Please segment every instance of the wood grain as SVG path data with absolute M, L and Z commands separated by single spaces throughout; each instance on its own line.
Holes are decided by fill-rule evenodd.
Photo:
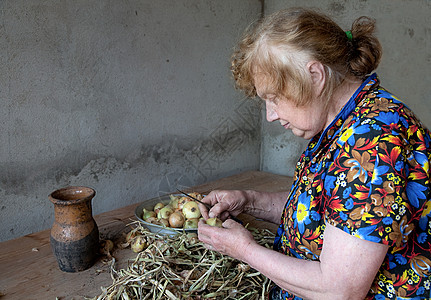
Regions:
M 108 267 L 102 255 L 94 266 L 87 270 L 77 273 L 66 273 L 59 270 L 56 260 L 52 253 L 49 241 L 50 231 L 46 230 L 0 243 L 0 299 L 56 299 L 82 299 L 100 294 L 102 286 L 109 286 L 112 282 Z M 194 187 L 194 191 L 206 193 L 214 189 L 253 189 L 263 191 L 278 191 L 289 190 L 292 181 L 290 177 L 255 171 L 251 171 L 227 177 Z M 95 220 L 98 225 L 102 239 L 110 239 L 117 243 L 122 242 L 129 223 L 134 219 L 134 210 L 138 203 L 95 216 Z M 128 259 L 132 259 L 136 255 L 129 249 L 117 249 L 113 253 L 119 267 L 126 264 Z M 254 226 L 275 229 L 277 225 L 255 220 L 246 214 L 239 217 L 246 223 L 250 223 Z

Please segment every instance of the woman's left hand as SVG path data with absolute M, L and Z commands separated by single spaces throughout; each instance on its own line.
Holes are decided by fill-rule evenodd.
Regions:
M 246 228 L 238 223 L 228 218 L 223 224 L 222 228 L 207 225 L 204 220 L 199 220 L 198 231 L 198 236 L 208 249 L 217 251 L 223 254 L 228 255 L 236 259 L 243 260 L 247 255 L 248 246 L 256 243 L 251 233 Z

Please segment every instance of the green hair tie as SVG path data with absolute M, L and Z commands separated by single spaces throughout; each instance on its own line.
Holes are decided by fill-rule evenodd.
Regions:
M 352 41 L 353 40 L 353 36 L 351 31 L 347 31 L 345 32 L 349 41 Z

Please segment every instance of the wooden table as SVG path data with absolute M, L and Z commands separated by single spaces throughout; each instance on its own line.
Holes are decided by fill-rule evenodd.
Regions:
M 59 270 L 56 260 L 51 251 L 49 240 L 50 231 L 46 230 L 0 243 L 0 299 L 57 299 L 84 299 L 88 297 L 95 297 L 101 293 L 100 287 L 110 285 L 112 281 L 108 266 L 102 256 L 90 269 L 77 273 L 66 273 Z M 251 171 L 235 175 L 194 187 L 193 190 L 202 193 L 207 193 L 214 189 L 253 189 L 263 191 L 278 191 L 289 190 L 292 181 L 290 177 L 255 171 Z M 128 224 L 134 219 L 134 211 L 138 203 L 95 216 L 102 239 L 110 239 L 119 244 L 124 241 L 124 233 L 128 228 Z M 124 249 L 116 248 L 113 253 L 118 263 L 124 262 L 136 256 L 130 249 Z M 269 228 L 275 231 L 276 225 L 260 221 L 254 221 L 250 216 L 240 215 L 241 219 L 246 222 L 254 222 L 253 226 Z

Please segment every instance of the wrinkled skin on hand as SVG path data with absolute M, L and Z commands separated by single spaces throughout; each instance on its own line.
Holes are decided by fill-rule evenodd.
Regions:
M 198 236 L 208 249 L 215 250 L 223 254 L 228 255 L 236 259 L 244 261 L 244 260 L 249 254 L 248 248 L 253 244 L 257 244 L 252 235 L 244 226 L 228 218 L 223 224 L 223 228 L 209 226 L 201 219 L 198 226 Z
M 210 211 L 203 205 L 199 203 L 199 207 L 203 216 L 205 220 L 212 217 L 217 217 L 223 221 L 224 221 L 231 215 L 236 217 L 238 215 L 243 212 L 248 201 L 244 192 L 242 191 L 224 191 L 217 190 L 210 192 L 207 196 L 202 199 L 202 201 L 209 204 L 213 206 Z

